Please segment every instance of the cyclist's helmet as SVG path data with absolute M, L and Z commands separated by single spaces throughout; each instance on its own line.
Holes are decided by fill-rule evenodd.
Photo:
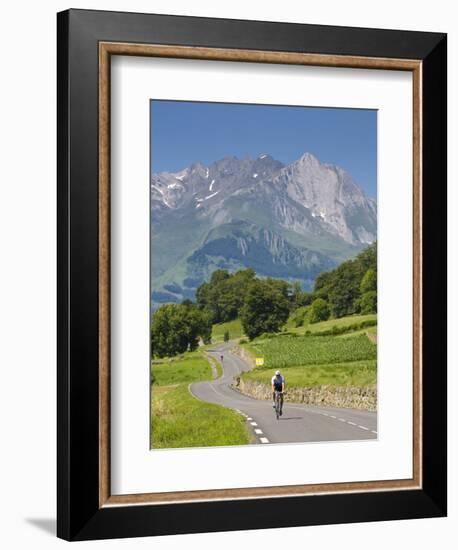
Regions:
M 280 376 L 281 374 L 281 373 L 278 369 L 275 374 L 276 376 Z

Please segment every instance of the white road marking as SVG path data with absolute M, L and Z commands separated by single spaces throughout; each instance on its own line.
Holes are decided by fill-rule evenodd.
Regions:
M 348 423 L 350 425 L 359 427 L 359 428 L 367 431 L 371 431 L 372 433 L 377 434 L 377 431 L 372 430 L 368 430 L 370 429 L 366 427 L 361 425 L 357 425 L 356 423 L 349 421 L 343 418 L 337 418 L 337 417 L 333 415 L 329 415 L 326 413 L 320 413 L 323 415 L 328 416 L 331 418 L 339 420 L 339 421 Z
M 317 414 L 341 421 L 372 433 L 377 434 L 377 431 L 355 423 L 327 412 L 320 411 L 318 407 L 305 407 L 301 405 L 288 404 L 288 408 L 304 411 L 304 408 L 308 414 Z M 270 443 L 269 439 L 266 436 L 260 437 L 263 432 L 258 426 L 257 422 L 253 421 L 253 418 L 241 410 L 247 406 L 246 397 L 244 400 L 232 398 L 232 403 L 240 406 L 241 409 L 235 408 L 236 411 L 243 415 L 253 428 L 254 432 L 261 443 Z M 230 374 L 233 374 L 232 370 L 236 369 L 236 371 L 245 370 L 243 363 L 241 360 L 235 357 L 230 357 L 230 362 L 223 366 L 223 382 L 229 376 L 224 367 L 230 367 Z M 225 400 L 226 400 L 232 397 L 229 395 L 224 394 L 219 390 L 225 387 L 213 382 L 206 382 L 211 388 L 214 393 Z M 213 360 L 217 360 L 221 364 L 218 357 L 213 357 L 211 354 Z M 189 387 L 191 394 L 195 396 L 191 390 L 191 383 Z

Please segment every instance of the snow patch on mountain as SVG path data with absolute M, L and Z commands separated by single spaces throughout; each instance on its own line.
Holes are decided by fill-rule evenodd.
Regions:
M 218 200 L 211 201 L 205 209 L 205 214 L 211 223 L 221 220 L 237 219 L 239 210 L 244 204 L 256 215 L 268 218 L 267 224 L 274 224 L 305 237 L 314 236 L 333 235 L 354 246 L 359 246 L 373 242 L 376 238 L 377 205 L 375 200 L 367 197 L 350 175 L 340 167 L 320 162 L 313 154 L 307 152 L 294 162 L 286 166 L 265 153 L 254 159 L 249 158 L 239 159 L 233 156 L 226 157 L 206 167 L 198 162 L 176 173 L 163 172 L 152 175 L 151 188 L 151 205 L 158 212 L 162 206 L 184 213 L 188 207 L 195 211 L 196 204 L 218 196 Z M 213 190 L 218 180 L 218 191 Z M 212 177 L 209 185 L 208 180 L 211 173 Z M 234 200 L 238 200 L 236 209 Z
M 204 200 L 207 200 L 215 196 L 220 192 L 218 191 L 215 192 L 205 197 Z

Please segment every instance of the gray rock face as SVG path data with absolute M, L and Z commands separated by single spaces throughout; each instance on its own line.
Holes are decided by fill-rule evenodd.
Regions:
M 299 160 L 281 170 L 274 180 L 274 184 L 279 187 L 280 193 L 284 193 L 298 203 L 304 206 L 322 226 L 326 230 L 336 234 L 351 244 L 368 244 L 374 241 L 376 236 L 376 211 L 374 202 L 367 198 L 348 173 L 338 167 L 320 163 L 311 153 L 305 153 Z M 359 214 L 361 219 L 356 219 Z
M 213 270 L 222 267 L 232 270 L 253 266 L 260 275 L 287 278 L 301 281 L 304 287 L 310 287 L 318 273 L 331 268 L 376 239 L 376 202 L 366 196 L 350 175 L 339 167 L 322 163 L 310 153 L 305 153 L 300 159 L 286 166 L 266 153 L 255 159 L 227 157 L 207 166 L 198 162 L 179 172 L 153 174 L 151 182 L 152 285 L 154 301 L 178 301 L 185 297 L 192 297 L 197 284 L 207 279 Z M 176 290 L 164 292 L 167 286 Z M 161 292 L 174 296 L 158 296 Z
M 190 207 L 207 209 L 209 205 L 221 204 L 224 199 L 236 192 L 245 190 L 246 191 L 257 183 L 270 178 L 282 168 L 283 164 L 267 155 L 254 159 L 246 159 L 240 160 L 235 157 L 227 157 L 218 161 L 207 167 L 197 162 L 190 167 L 176 173 L 159 173 L 152 176 L 151 192 L 152 204 L 154 208 L 162 206 L 173 209 Z

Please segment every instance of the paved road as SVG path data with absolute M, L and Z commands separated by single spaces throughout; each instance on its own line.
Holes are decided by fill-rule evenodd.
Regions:
M 230 352 L 234 344 L 228 343 L 216 345 L 207 352 L 218 361 L 223 354 L 223 377 L 210 381 L 190 384 L 190 392 L 201 400 L 222 405 L 237 410 L 246 416 L 256 442 L 263 443 L 278 443 L 373 439 L 377 439 L 377 416 L 375 412 L 329 407 L 311 406 L 289 403 L 285 400 L 282 417 L 277 421 L 271 402 L 255 399 L 242 394 L 231 387 L 232 380 L 242 372 L 250 370 L 250 366 L 238 356 Z

